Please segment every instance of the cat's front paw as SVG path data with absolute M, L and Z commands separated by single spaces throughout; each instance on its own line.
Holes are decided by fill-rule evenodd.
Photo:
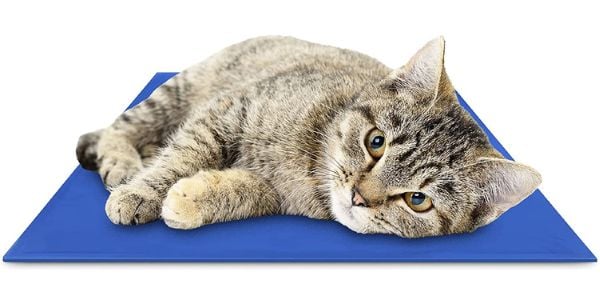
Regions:
M 179 229 L 192 229 L 197 228 L 204 224 L 203 215 L 199 203 L 208 194 L 206 182 L 197 177 L 193 177 L 180 179 L 176 184 L 171 187 L 163 204 L 162 209 L 161 216 L 168 227 Z
M 105 210 L 108 217 L 114 224 L 129 225 L 133 225 L 146 223 L 159 219 L 161 202 L 159 197 L 155 191 L 148 187 L 138 187 L 130 185 L 121 185 L 112 192 L 106 203 Z

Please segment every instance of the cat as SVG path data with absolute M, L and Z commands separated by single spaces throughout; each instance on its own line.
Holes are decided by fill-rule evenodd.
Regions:
M 168 227 L 182 229 L 193 229 L 207 224 L 275 214 L 301 215 L 312 218 L 336 220 L 357 233 L 386 233 L 411 238 L 470 232 L 491 222 L 532 193 L 541 182 L 541 175 L 531 167 L 505 159 L 492 147 L 483 131 L 460 105 L 444 67 L 445 42 L 441 37 L 428 42 L 402 67 L 392 70 L 376 60 L 358 52 L 313 43 L 289 37 L 258 37 L 229 47 L 178 74 L 159 87 L 144 102 L 120 115 L 108 128 L 82 135 L 75 152 L 83 168 L 97 171 L 110 192 L 105 208 L 107 216 L 114 224 L 142 224 L 162 218 Z

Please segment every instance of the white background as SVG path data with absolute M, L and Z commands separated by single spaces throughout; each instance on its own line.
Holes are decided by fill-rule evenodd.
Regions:
M 536 167 L 544 176 L 542 191 L 595 254 L 600 254 L 598 179 L 598 84 L 600 68 L 599 11 L 591 2 L 568 1 L 564 3 L 512 1 L 463 3 L 456 1 L 365 2 L 331 1 L 270 2 L 220 1 L 216 3 L 168 1 L 131 3 L 123 1 L 52 1 L 0 3 L 0 183 L 1 187 L 0 250 L 4 254 L 77 164 L 74 148 L 79 134 L 108 125 L 157 71 L 179 71 L 234 42 L 258 35 L 283 34 L 362 51 L 392 66 L 401 66 L 423 43 L 443 33 L 447 41 L 446 67 L 455 86 L 516 159 Z M 424 297 L 461 298 L 553 297 L 590 298 L 598 297 L 599 264 L 575 264 L 12 264 L 0 263 L 0 293 L 55 298 L 145 298 L 149 296 L 181 298 L 248 297 L 254 292 L 262 297 L 317 298 L 377 298 L 386 295 L 391 299 Z

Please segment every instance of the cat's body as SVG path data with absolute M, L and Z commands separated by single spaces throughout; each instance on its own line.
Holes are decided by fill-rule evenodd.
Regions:
M 263 37 L 249 40 L 232 46 L 175 76 L 155 91 L 149 99 L 123 114 L 108 128 L 81 137 L 77 152 L 80 163 L 90 169 L 98 169 L 105 183 L 112 191 L 106 206 L 108 217 L 117 224 L 140 224 L 162 217 L 170 227 L 190 229 L 211 223 L 277 213 L 302 215 L 314 218 L 335 219 L 357 232 L 382 232 L 414 237 L 469 231 L 486 224 L 533 191 L 539 182 L 539 175 L 528 167 L 503 160 L 490 146 L 484 134 L 458 105 L 452 88 L 443 70 L 443 41 L 431 41 L 404 68 L 394 71 L 373 59 L 355 52 L 284 37 Z M 422 211 L 412 204 L 422 205 L 425 198 L 431 206 Z

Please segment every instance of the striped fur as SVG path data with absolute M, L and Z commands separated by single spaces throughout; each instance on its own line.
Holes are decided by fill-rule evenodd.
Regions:
M 492 148 L 482 130 L 458 104 L 454 91 L 443 67 L 443 39 L 432 40 L 403 67 L 393 70 L 365 55 L 352 51 L 315 44 L 288 37 L 264 37 L 248 40 L 229 47 L 204 61 L 185 70 L 162 85 L 144 102 L 119 116 L 110 127 L 81 136 L 76 154 L 83 167 L 97 171 L 111 192 L 105 211 L 112 222 L 125 225 L 146 223 L 162 217 L 169 227 L 189 229 L 212 223 L 278 213 L 337 220 L 357 233 L 391 233 L 406 237 L 418 237 L 471 231 L 490 222 L 531 193 L 540 182 L 539 174 L 527 166 L 505 160 Z M 432 197 L 434 208 L 422 213 L 413 212 L 397 195 L 408 191 L 420 191 Z M 387 147 L 384 156 L 375 161 L 365 149 L 365 136 L 373 127 L 385 132 Z M 352 206 L 352 190 L 360 190 L 368 206 Z

